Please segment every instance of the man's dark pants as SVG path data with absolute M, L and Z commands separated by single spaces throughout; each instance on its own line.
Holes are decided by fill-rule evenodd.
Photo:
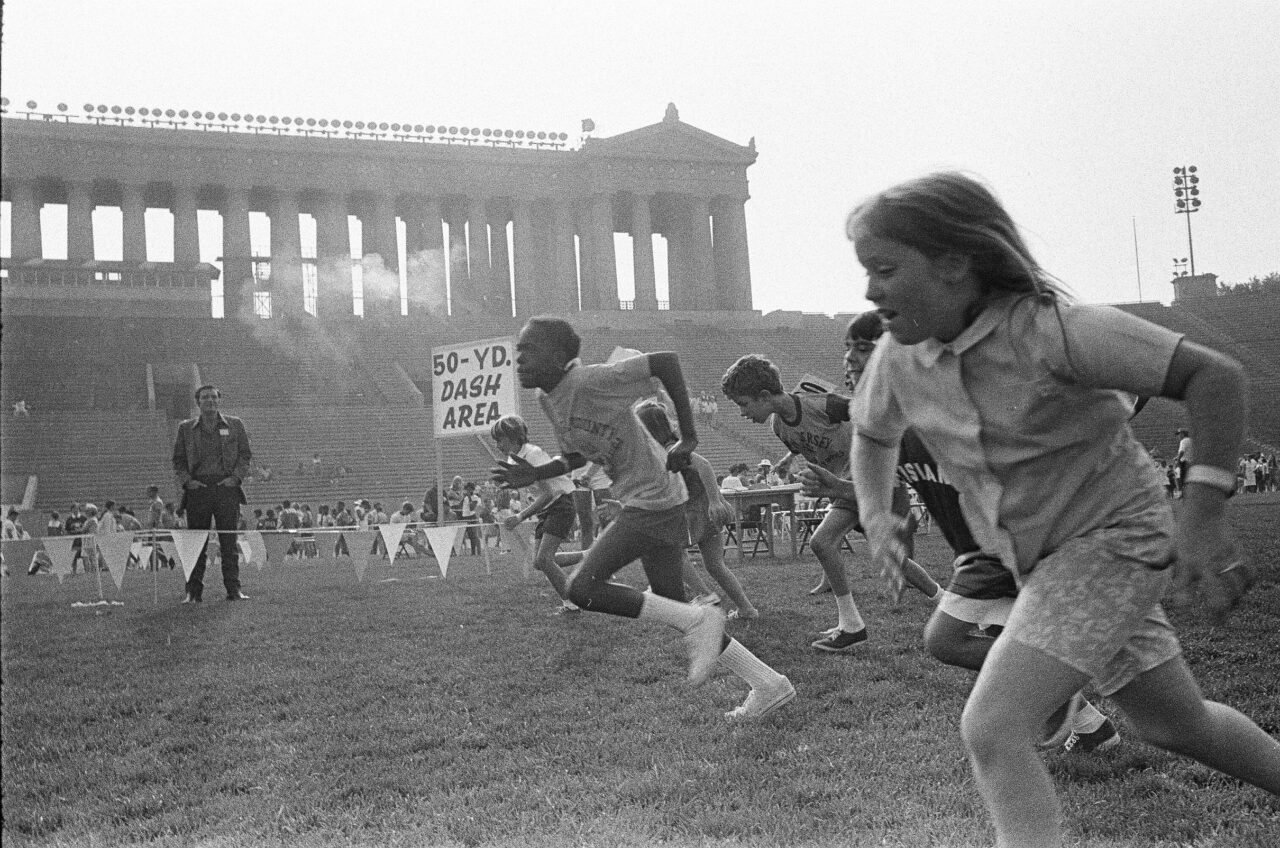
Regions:
M 239 486 L 220 486 L 215 480 L 201 479 L 205 487 L 186 490 L 185 500 L 188 529 L 211 529 L 216 526 L 219 531 L 218 537 L 222 566 L 223 581 L 228 597 L 238 595 L 240 591 L 237 533 L 243 496 Z M 203 548 L 186 586 L 186 591 L 195 599 L 202 598 L 207 552 Z

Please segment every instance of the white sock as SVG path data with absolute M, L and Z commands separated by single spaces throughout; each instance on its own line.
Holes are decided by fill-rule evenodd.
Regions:
M 863 629 L 865 625 L 853 598 L 851 593 L 835 597 L 839 615 L 838 626 L 843 631 L 852 633 Z
M 735 639 L 731 639 L 719 658 L 719 663 L 749 684 L 752 689 L 756 689 L 775 685 L 784 677 L 762 661 Z
M 701 617 L 702 609 L 691 604 L 676 601 L 648 592 L 644 592 L 641 609 L 638 616 L 639 620 L 655 620 L 673 627 L 686 633 Z
M 1072 723 L 1072 730 L 1079 734 L 1086 734 L 1091 733 L 1101 728 L 1107 717 L 1099 711 L 1089 702 L 1085 700 L 1084 705 L 1076 714 Z

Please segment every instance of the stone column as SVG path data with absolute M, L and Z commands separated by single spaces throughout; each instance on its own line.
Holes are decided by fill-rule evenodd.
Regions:
M 575 213 L 565 200 L 558 200 L 553 203 L 553 226 L 554 282 L 546 300 L 552 311 L 579 312 L 579 287 L 574 225 Z
M 444 315 L 447 297 L 442 221 L 439 199 L 429 198 L 411 201 L 406 224 L 406 280 L 410 317 L 432 313 Z
M 248 188 L 244 186 L 228 186 L 222 211 L 223 237 L 223 251 L 222 266 L 225 316 L 238 316 L 243 320 L 249 320 L 253 316 L 252 297 L 255 286 L 253 281 L 249 213 L 249 197 Z M 129 244 L 126 239 L 126 259 Z
M 174 262 L 195 264 L 200 261 L 197 195 L 195 187 L 187 185 L 174 185 Z
M 507 232 L 507 218 L 505 214 L 497 214 L 490 218 L 490 248 L 492 281 L 490 311 L 496 315 L 509 316 L 512 311 L 510 262 Z
M 352 293 L 350 231 L 346 198 L 340 195 L 327 193 L 321 198 L 315 214 L 317 230 L 317 315 L 324 320 L 349 320 L 353 316 Z
M 95 256 L 92 213 L 94 208 L 91 196 L 91 186 L 90 182 L 74 181 L 67 184 L 68 201 L 67 224 L 68 250 L 68 259 L 78 261 L 93 260 Z
M 670 310 L 688 310 L 692 308 L 692 298 L 687 259 L 689 251 L 688 244 L 688 233 L 679 228 L 666 234 L 668 249 L 668 301 Z
M 533 314 L 536 308 L 535 286 L 540 276 L 538 266 L 540 264 L 534 230 L 531 199 L 527 197 L 515 197 L 513 209 L 513 234 L 514 266 L 513 270 L 514 310 L 517 316 L 525 316 Z
M 633 261 L 635 288 L 635 310 L 657 311 L 655 270 L 653 251 L 650 195 L 635 195 L 632 202 L 631 233 L 633 240 Z
M 11 251 L 14 259 L 39 258 L 43 256 L 40 213 L 43 203 L 37 199 L 36 187 L 32 181 L 14 181 L 11 190 L 11 208 L 12 234 Z
M 456 213 L 448 219 L 449 229 L 449 277 L 451 314 L 471 314 L 478 311 L 478 298 L 469 281 L 467 240 L 465 216 Z
M 605 310 L 615 310 L 619 309 L 617 289 L 616 256 L 614 245 L 614 228 L 612 198 L 610 194 L 596 194 L 591 197 L 589 211 L 589 250 L 587 263 L 590 273 L 588 281 L 593 291 L 594 308 Z
M 705 197 L 693 197 L 691 200 L 688 220 L 689 232 L 689 249 L 688 264 L 691 280 L 691 306 L 695 309 L 706 310 L 714 307 L 715 276 L 709 203 Z
M 363 269 L 363 291 L 364 317 L 400 316 L 400 292 L 398 268 L 398 245 L 395 208 L 392 198 L 386 195 L 378 195 L 372 199 L 363 218 L 363 254 L 361 258 Z
M 145 225 L 145 203 L 142 186 L 126 184 L 122 186 L 122 200 L 121 204 L 122 218 L 123 261 L 129 263 L 142 263 L 147 261 Z
M 273 303 L 273 314 L 279 317 L 287 315 L 298 317 L 305 315 L 301 267 L 301 243 L 299 217 L 300 212 L 297 195 L 288 191 L 280 191 L 277 195 L 270 226 L 271 244 L 271 270 L 270 274 Z
M 495 311 L 492 284 L 487 213 L 485 199 L 472 197 L 469 201 L 467 213 L 468 236 L 467 234 L 468 280 L 472 301 L 485 313 Z
M 724 198 L 717 204 L 715 214 L 714 241 L 719 308 L 731 310 L 749 310 L 753 309 L 744 201 Z

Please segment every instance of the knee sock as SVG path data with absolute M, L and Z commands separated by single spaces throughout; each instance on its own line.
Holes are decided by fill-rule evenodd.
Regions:
M 690 604 L 676 601 L 645 591 L 638 618 L 642 620 L 655 620 L 673 627 L 686 633 L 700 618 L 703 610 Z
M 1099 729 L 1106 720 L 1106 716 L 1085 699 L 1084 705 L 1076 714 L 1072 723 L 1072 730 L 1079 734 L 1091 733 Z
M 835 597 L 839 615 L 838 625 L 841 630 L 852 633 L 863 629 L 865 625 L 851 594 Z
M 754 689 L 775 685 L 783 676 L 761 660 L 735 639 L 731 638 L 719 658 L 719 663 L 746 682 Z

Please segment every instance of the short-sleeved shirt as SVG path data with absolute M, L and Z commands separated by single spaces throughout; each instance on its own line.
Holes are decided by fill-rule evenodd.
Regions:
M 806 393 L 791 394 L 795 419 L 791 422 L 784 421 L 782 416 L 774 414 L 772 418 L 774 432 L 790 451 L 844 479 L 849 478 L 849 457 L 853 430 L 849 418 L 849 398 L 835 393 Z
M 553 498 L 572 493 L 576 488 L 571 477 L 567 474 L 547 479 L 535 481 L 533 487 L 541 495 L 548 495 Z M 539 446 L 526 442 L 515 455 L 534 467 L 549 464 L 553 459 Z
M 981 549 L 998 554 L 1007 567 L 1023 575 L 1066 540 L 1150 508 L 1169 509 L 1155 464 L 1127 426 L 1136 399 L 1126 391 L 1098 387 L 1121 386 L 1144 395 L 1159 395 L 1180 335 L 1110 307 L 1060 304 L 1048 306 L 1028 297 L 1008 297 L 992 303 L 951 343 L 930 339 L 908 347 L 888 336 L 879 343 L 855 392 L 851 413 L 857 432 L 883 445 L 897 444 L 908 427 L 913 428 L 958 490 L 967 523 Z
M 571 367 L 552 392 L 538 392 L 539 402 L 555 429 L 563 453 L 576 453 L 601 466 L 612 481 L 611 494 L 624 505 L 650 511 L 666 510 L 683 504 L 689 497 L 681 477 L 666 470 L 667 452 L 647 431 L 633 408 L 635 402 L 653 394 L 648 356 L 635 356 L 607 364 L 579 365 Z

